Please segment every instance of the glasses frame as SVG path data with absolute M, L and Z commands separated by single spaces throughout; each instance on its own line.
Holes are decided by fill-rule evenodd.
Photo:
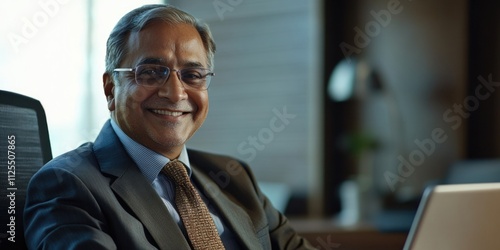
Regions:
M 183 83 L 184 88 L 199 90 L 206 90 L 210 87 L 211 77 L 215 76 L 215 73 L 210 71 L 210 69 L 199 67 L 192 67 L 181 69 L 172 69 L 166 66 L 155 64 L 140 64 L 133 68 L 116 68 L 112 71 L 115 73 L 122 72 L 134 72 L 134 79 L 136 84 L 141 86 L 148 87 L 160 87 L 164 85 L 168 80 L 172 72 L 175 72 L 180 82 Z M 136 71 L 138 67 L 147 66 L 149 65 L 163 67 L 168 69 L 168 74 L 163 83 L 156 85 L 150 85 L 140 84 L 137 79 Z M 181 72 L 190 69 L 201 69 L 209 72 L 205 75 L 204 75 L 202 79 L 205 80 L 205 84 L 203 88 L 197 88 L 183 81 L 182 78 Z

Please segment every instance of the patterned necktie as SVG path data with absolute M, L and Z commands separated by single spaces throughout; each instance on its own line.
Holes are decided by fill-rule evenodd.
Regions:
M 193 248 L 197 250 L 204 249 L 224 249 L 223 244 L 218 234 L 217 229 L 206 205 L 192 184 L 189 177 L 185 166 L 179 160 L 172 160 L 161 170 L 175 183 L 175 201 L 177 208 L 190 240 Z

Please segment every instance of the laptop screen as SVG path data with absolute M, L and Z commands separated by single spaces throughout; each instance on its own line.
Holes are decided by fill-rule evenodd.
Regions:
M 477 184 L 439 185 L 427 189 L 424 193 L 404 248 L 406 250 L 443 250 L 480 249 L 484 250 L 495 249 L 500 249 L 500 183 L 483 183 Z

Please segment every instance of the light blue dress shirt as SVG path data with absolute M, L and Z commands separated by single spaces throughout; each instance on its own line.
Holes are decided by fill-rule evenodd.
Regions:
M 137 165 L 142 173 L 151 184 L 162 200 L 172 217 L 177 223 L 187 239 L 187 234 L 179 215 L 175 207 L 175 186 L 161 171 L 164 166 L 170 161 L 167 157 L 153 151 L 138 143 L 125 134 L 112 118 L 111 121 L 111 125 L 125 149 Z M 224 224 L 217 214 L 217 212 L 213 206 L 207 200 L 200 191 L 200 195 L 207 205 L 216 226 L 219 234 L 223 243 L 227 249 L 237 249 L 239 245 L 234 235 Z M 190 165 L 187 151 L 185 146 L 184 146 L 178 159 L 180 161 L 186 166 L 189 176 L 191 176 L 192 172 Z

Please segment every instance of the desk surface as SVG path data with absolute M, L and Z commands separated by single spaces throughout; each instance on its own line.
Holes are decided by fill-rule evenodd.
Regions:
M 297 232 L 309 241 L 314 246 L 320 249 L 337 250 L 335 249 L 344 250 L 401 250 L 403 247 L 408 233 L 387 233 L 379 231 L 367 224 L 360 224 L 349 226 L 340 226 L 332 220 L 322 219 L 291 219 L 290 222 Z

